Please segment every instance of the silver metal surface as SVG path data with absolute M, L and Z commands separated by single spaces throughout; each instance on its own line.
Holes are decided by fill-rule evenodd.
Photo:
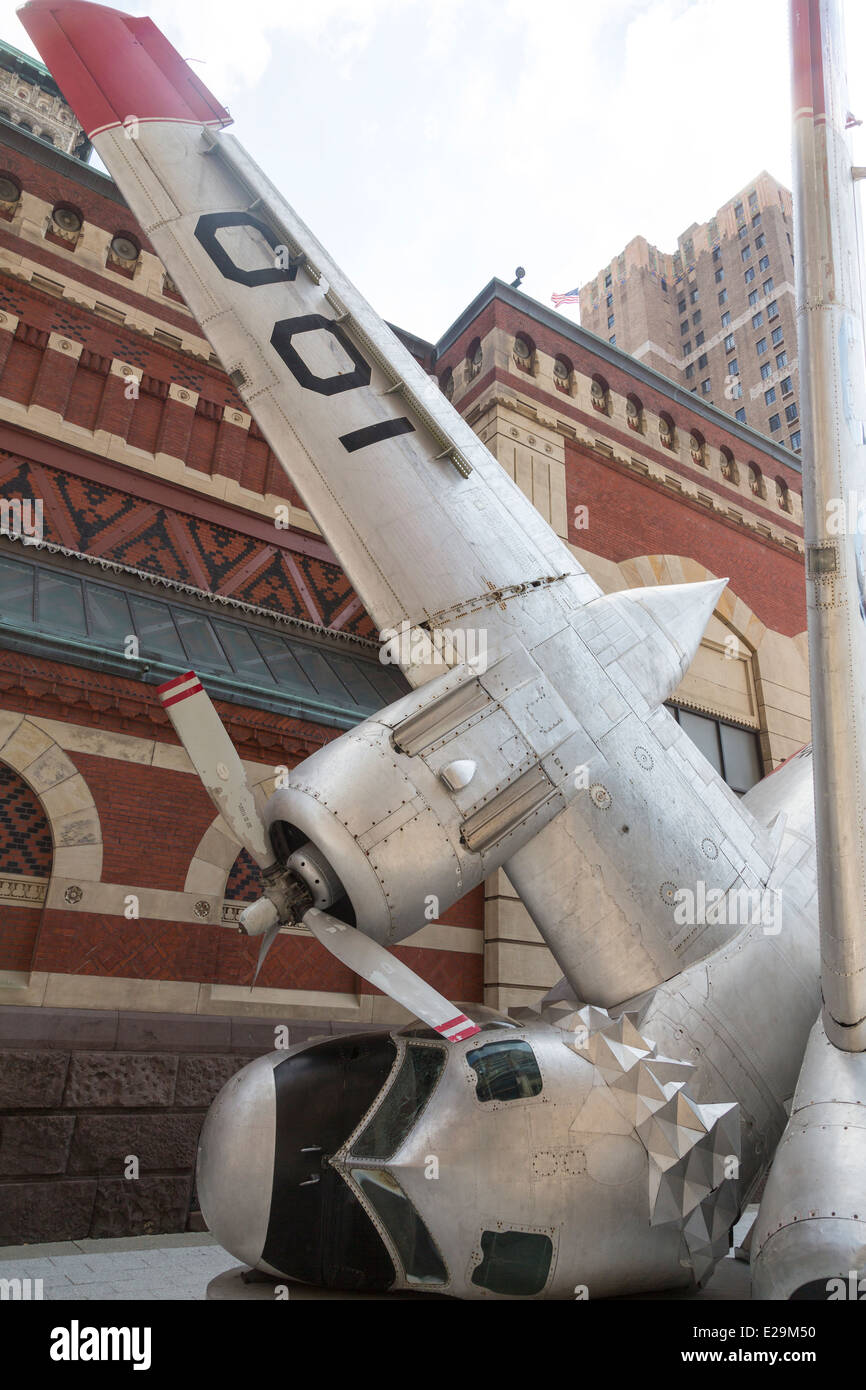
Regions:
M 753 1285 L 758 1298 L 785 1299 L 795 1296 L 860 1298 L 860 1277 L 866 1263 L 866 849 L 863 820 L 866 789 L 866 573 L 863 519 L 866 502 L 866 363 L 864 359 L 861 253 L 853 164 L 846 127 L 849 121 L 840 4 L 835 0 L 792 0 L 796 244 L 799 347 L 804 428 L 804 501 L 807 549 L 807 588 L 814 761 L 823 1011 L 811 1034 L 788 1125 L 776 1152 L 759 1209 L 752 1249 Z
M 830 1280 L 844 1280 L 845 1297 L 863 1297 L 857 1286 L 866 1269 L 866 1054 L 843 1051 L 828 1041 L 820 1017 L 811 1033 L 787 1129 L 776 1150 L 754 1230 L 751 1258 L 754 1296 L 783 1301 L 811 1284 L 814 1296 L 827 1298 L 835 1292 Z M 854 1274 L 854 1295 L 848 1292 L 849 1276 Z
M 821 929 L 824 1028 L 835 1045 L 855 1052 L 866 1047 L 866 688 L 866 570 L 863 520 L 866 516 L 866 384 L 860 274 L 860 240 L 847 120 L 848 112 L 841 6 L 838 0 L 791 0 L 794 77 L 794 188 L 798 334 L 803 428 L 803 493 L 807 564 L 807 595 Z
M 276 1124 L 274 1069 L 293 1049 L 260 1057 L 230 1078 L 211 1105 L 200 1134 L 197 1158 L 197 1188 L 203 1215 L 210 1231 L 224 1248 L 253 1267 L 260 1267 L 270 1216 Z

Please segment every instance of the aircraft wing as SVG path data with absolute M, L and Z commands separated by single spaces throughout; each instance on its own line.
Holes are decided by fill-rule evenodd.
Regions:
M 302 221 L 233 137 L 217 133 L 231 118 L 149 20 L 78 0 L 31 0 L 18 14 L 235 385 L 337 556 L 380 631 L 409 625 L 446 628 L 479 604 L 578 575 L 581 601 L 600 592 L 579 564 L 403 345 L 352 285 Z

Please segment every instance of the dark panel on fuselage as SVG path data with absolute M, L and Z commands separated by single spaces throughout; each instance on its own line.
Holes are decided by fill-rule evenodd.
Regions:
M 329 1039 L 284 1059 L 274 1070 L 276 1094 L 276 1135 L 271 1213 L 262 1259 L 289 1277 L 326 1287 L 379 1290 L 388 1289 L 395 1279 L 394 1265 L 373 1223 L 345 1181 L 327 1162 L 353 1131 L 385 1084 L 397 1053 L 389 1034 L 369 1034 Z

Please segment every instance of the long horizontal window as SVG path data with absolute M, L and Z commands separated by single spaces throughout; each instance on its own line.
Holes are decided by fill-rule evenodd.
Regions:
M 756 733 L 708 716 L 701 715 L 677 706 L 667 705 L 671 712 L 688 735 L 727 784 L 737 793 L 742 795 L 763 778 L 759 738 Z
M 189 669 L 235 683 L 239 690 L 259 690 L 316 707 L 340 710 L 359 721 L 400 697 L 407 690 L 398 667 L 380 664 L 374 653 L 368 656 L 317 641 L 225 616 L 207 613 L 196 607 L 47 566 L 37 560 L 4 554 L 0 558 L 0 633 L 52 637 L 79 649 L 82 659 L 135 657 L 181 671 Z

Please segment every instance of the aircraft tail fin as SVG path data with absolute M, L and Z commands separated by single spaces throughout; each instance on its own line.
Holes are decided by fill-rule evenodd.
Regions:
M 133 121 L 156 120 L 186 120 L 212 126 L 224 126 L 232 121 L 229 114 L 149 18 L 128 15 L 78 0 L 33 0 L 17 12 L 21 21 L 78 116 L 89 138 L 107 129 Z

